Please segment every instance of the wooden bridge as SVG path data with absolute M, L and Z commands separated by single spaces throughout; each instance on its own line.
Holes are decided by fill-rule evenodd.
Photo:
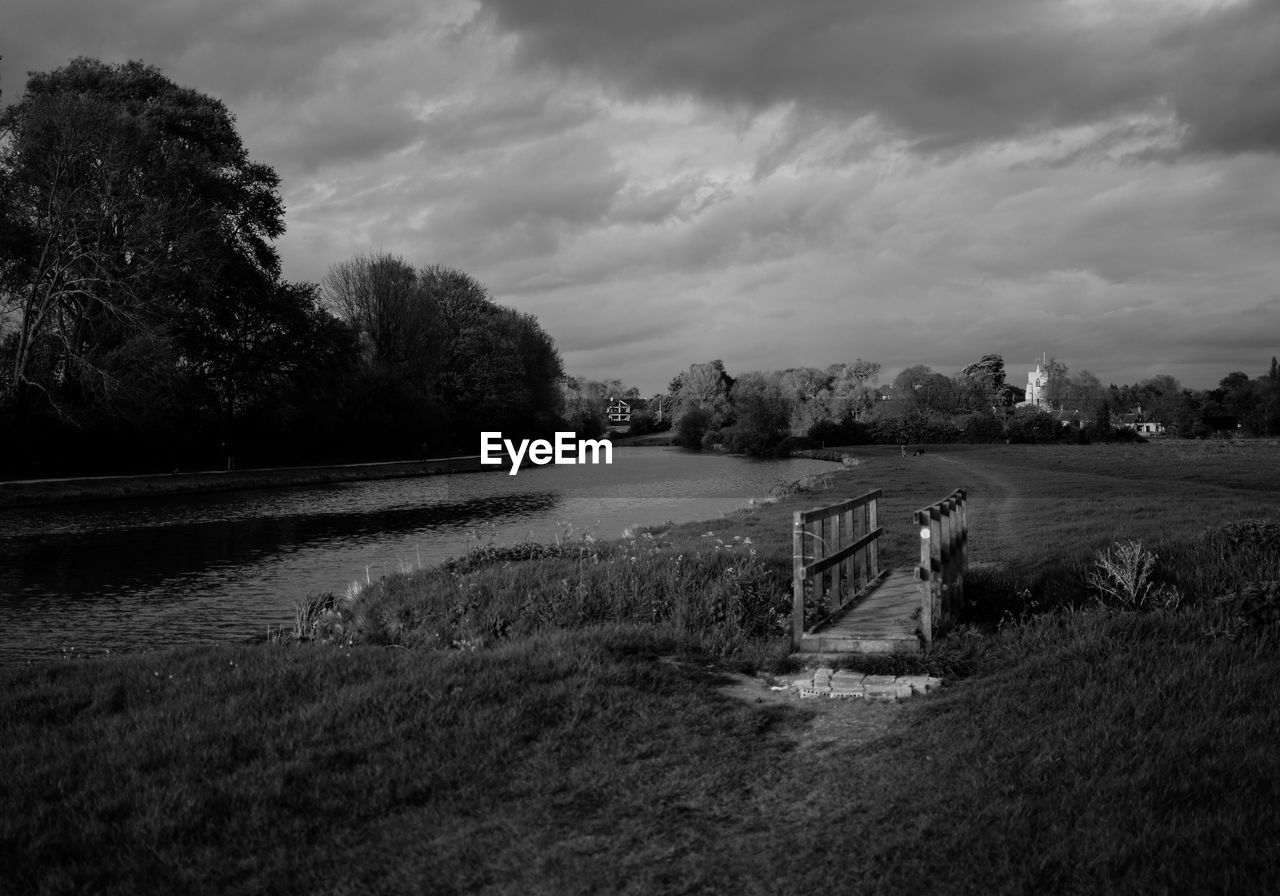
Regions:
M 967 507 L 965 490 L 958 489 L 944 499 L 915 512 L 911 521 L 919 527 L 920 559 L 918 566 L 891 572 L 880 568 L 878 542 L 884 531 L 877 516 L 881 489 L 834 504 L 795 513 L 793 533 L 793 648 L 808 653 L 915 653 L 931 643 L 940 623 L 963 607 L 963 582 L 967 559 Z

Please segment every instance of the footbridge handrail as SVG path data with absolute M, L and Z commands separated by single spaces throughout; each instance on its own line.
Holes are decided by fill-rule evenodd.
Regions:
M 838 612 L 881 576 L 877 543 L 884 530 L 878 525 L 877 503 L 883 492 L 877 489 L 856 498 L 847 499 L 835 504 L 795 512 L 793 530 L 793 645 L 799 650 L 807 623 L 815 625 Z M 811 619 L 806 619 L 807 607 L 811 609 Z
M 967 567 L 968 524 L 966 490 L 957 489 L 948 496 L 913 513 L 915 522 L 920 528 L 920 562 L 916 573 L 920 581 L 921 606 L 920 631 L 926 645 L 931 644 L 937 627 L 944 618 L 953 617 L 963 606 L 964 577 Z

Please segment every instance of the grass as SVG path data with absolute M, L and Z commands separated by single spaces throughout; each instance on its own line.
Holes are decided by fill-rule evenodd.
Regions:
M 970 487 L 977 567 L 965 586 L 975 610 L 917 664 L 963 680 L 937 694 L 896 705 L 745 704 L 714 689 L 725 668 L 786 669 L 777 641 L 692 612 L 728 594 L 724 569 L 752 556 L 765 583 L 786 563 L 789 512 L 826 499 L 804 494 L 702 526 L 674 527 L 627 545 L 575 541 L 547 551 L 496 545 L 447 570 L 398 577 L 315 610 L 310 625 L 328 610 L 352 626 L 335 643 L 198 649 L 0 670 L 0 892 L 775 893 L 781 891 L 930 892 L 1274 892 L 1280 884 L 1280 813 L 1277 809 L 1280 641 L 1273 619 L 1213 599 L 1221 593 L 1263 594 L 1248 583 L 1280 575 L 1274 524 L 1224 525 L 1248 517 L 1278 520 L 1275 446 L 1249 446 L 1257 479 L 1204 471 L 1211 449 L 1132 448 L 975 449 L 908 459 L 865 451 L 863 464 L 841 474 L 837 495 L 884 487 L 881 519 L 892 522 L 960 485 Z M 1138 612 L 1101 608 L 1086 579 L 1096 552 L 1121 539 L 1137 539 L 1157 555 L 1151 581 L 1181 590 L 1181 607 Z M 472 605 L 453 632 L 483 636 L 455 647 L 440 640 L 441 611 L 472 591 Z M 627 550 L 651 543 L 653 563 L 626 591 Z M 886 553 L 910 563 L 913 534 L 901 524 Z M 684 588 L 700 593 L 655 620 L 642 615 Z M 588 585 L 580 605 L 556 595 L 560 575 Z M 412 648 L 366 645 L 409 614 L 398 636 Z M 518 593 L 543 588 L 527 619 L 509 612 Z M 698 556 L 676 573 L 670 553 Z M 484 628 L 496 613 L 509 621 L 505 632 Z

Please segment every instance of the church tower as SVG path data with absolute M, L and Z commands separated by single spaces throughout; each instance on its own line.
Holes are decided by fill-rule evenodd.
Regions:
M 1040 408 L 1047 408 L 1048 403 L 1046 392 L 1048 381 L 1048 374 L 1042 369 L 1041 361 L 1037 360 L 1035 371 L 1028 371 L 1028 378 L 1023 405 L 1030 405 Z

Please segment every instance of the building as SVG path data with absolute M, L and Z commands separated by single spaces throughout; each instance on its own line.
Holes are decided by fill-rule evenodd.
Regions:
M 610 398 L 606 411 L 606 417 L 610 426 L 628 426 L 632 421 L 633 415 L 638 414 L 646 409 L 648 403 L 646 399 L 636 398 Z
M 1037 361 L 1034 371 L 1029 371 L 1024 401 L 1016 406 L 1032 406 L 1043 409 L 1048 409 L 1049 405 L 1047 393 L 1048 383 L 1048 373 L 1042 369 L 1041 362 Z

